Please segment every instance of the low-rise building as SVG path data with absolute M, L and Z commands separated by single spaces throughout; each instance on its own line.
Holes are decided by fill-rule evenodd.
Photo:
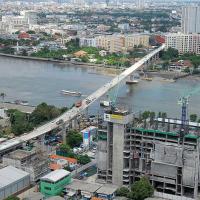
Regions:
M 71 183 L 71 177 L 70 172 L 67 171 L 63 169 L 58 169 L 44 176 L 40 179 L 40 189 L 41 193 L 45 195 L 46 196 L 55 196 L 60 194 L 64 188 L 64 187 L 70 183 Z
M 8 166 L 0 170 L 0 200 L 2 200 L 23 190 L 29 187 L 30 185 L 30 174 L 28 173 L 11 166 Z
M 74 181 L 70 184 L 66 186 L 66 195 L 68 198 L 77 199 L 77 196 L 81 196 L 84 199 L 88 200 L 95 196 L 97 190 L 102 186 L 101 184 L 93 183 L 89 183 L 84 181 L 78 180 L 72 180 Z
M 106 184 L 104 185 L 96 191 L 96 193 L 98 197 L 103 199 L 106 200 L 112 200 L 114 199 L 116 195 L 115 196 L 116 191 L 118 188 L 118 186 L 110 184 Z
M 49 157 L 51 162 L 49 166 L 51 170 L 61 169 L 68 166 L 69 168 L 74 169 L 76 168 L 78 163 L 77 160 L 78 159 L 67 157 L 61 156 L 53 154 L 54 155 L 50 155 Z

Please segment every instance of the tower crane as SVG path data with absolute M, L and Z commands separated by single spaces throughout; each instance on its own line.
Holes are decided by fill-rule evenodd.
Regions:
M 188 115 L 188 106 L 190 97 L 195 94 L 199 92 L 200 91 L 200 87 L 196 87 L 187 94 L 181 97 L 180 98 L 178 102 L 179 106 L 180 104 L 182 108 L 181 119 L 181 133 L 184 134 L 185 134 L 187 125 L 188 125 L 188 120 L 189 122 Z

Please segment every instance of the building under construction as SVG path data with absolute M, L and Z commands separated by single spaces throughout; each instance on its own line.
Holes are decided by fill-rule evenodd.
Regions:
M 30 174 L 31 180 L 33 182 L 37 181 L 38 180 L 47 173 L 49 172 L 48 163 L 48 161 L 45 155 L 40 151 L 28 151 L 19 149 L 3 156 L 3 165 L 6 166 L 12 166 L 27 172 Z
M 183 131 L 181 127 L 183 123 L 179 120 L 157 118 L 143 119 L 139 116 L 135 116 L 128 111 L 120 110 L 114 111 L 106 110 L 104 116 L 104 120 L 99 124 L 98 139 L 98 151 L 97 155 L 98 165 L 98 181 L 102 181 L 119 185 L 129 186 L 135 181 L 139 180 L 141 176 L 147 175 L 151 183 L 155 189 L 155 193 L 159 196 L 168 199 L 197 199 L 198 195 L 198 188 L 200 184 L 200 169 L 199 160 L 200 152 L 199 147 L 200 123 L 188 123 Z

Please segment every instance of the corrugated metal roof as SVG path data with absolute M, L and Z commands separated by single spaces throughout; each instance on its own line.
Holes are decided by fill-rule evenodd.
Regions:
M 61 179 L 70 174 L 70 172 L 66 170 L 62 169 L 57 169 L 59 170 L 56 170 L 42 177 L 41 180 L 53 182 L 55 182 Z
M 2 169 L 0 169 L 0 188 L 2 188 L 25 177 L 29 175 L 29 173 L 23 171 L 12 166 L 8 166 Z

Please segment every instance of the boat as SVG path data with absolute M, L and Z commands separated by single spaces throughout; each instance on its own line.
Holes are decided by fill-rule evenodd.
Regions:
M 80 96 L 83 95 L 79 92 L 73 91 L 61 90 L 61 94 L 66 95 L 76 96 Z
M 126 81 L 126 84 L 138 84 L 140 82 L 138 80 L 134 79 L 132 80 L 130 80 Z
M 14 103 L 15 104 L 19 105 L 28 106 L 29 105 L 28 101 L 20 100 L 15 100 Z
M 135 75 L 130 75 L 128 81 L 127 79 L 126 84 L 130 84 L 128 85 L 134 84 L 138 84 L 140 79 L 140 78 L 139 74 L 133 74 Z

